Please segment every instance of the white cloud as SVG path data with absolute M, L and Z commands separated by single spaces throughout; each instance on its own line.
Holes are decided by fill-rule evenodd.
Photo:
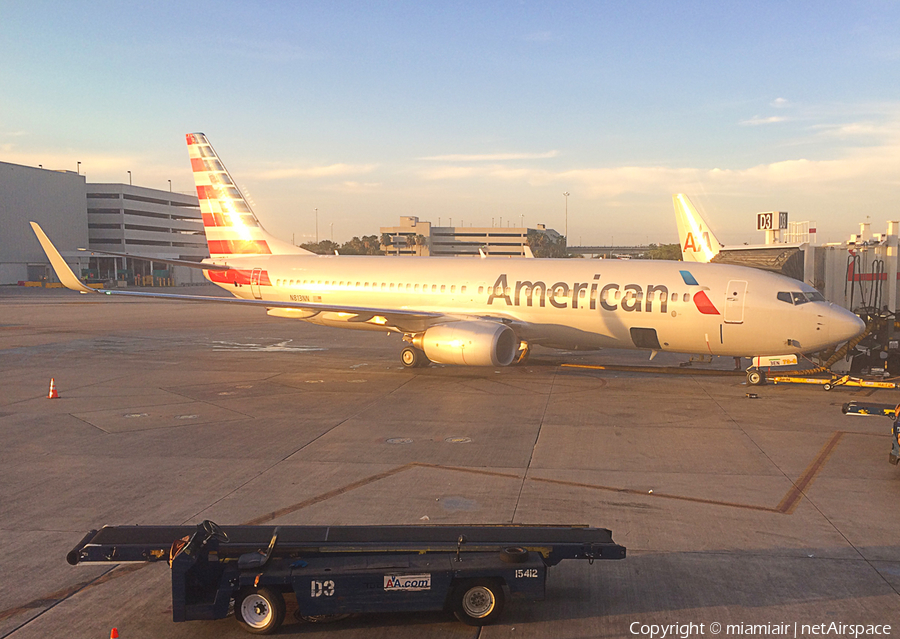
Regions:
M 784 98 L 779 97 L 772 101 L 769 105 L 775 108 L 782 108 L 786 107 L 790 104 L 788 100 Z
M 817 125 L 811 127 L 821 136 L 842 139 L 846 139 L 864 137 L 879 137 L 896 133 L 895 127 L 890 125 L 882 125 L 871 122 L 848 122 L 850 123 Z
M 455 154 L 431 156 L 418 158 L 419 160 L 453 162 L 476 162 L 487 161 L 492 162 L 522 160 L 547 159 L 556 157 L 560 154 L 556 149 L 551 151 L 540 153 L 507 153 L 485 154 Z
M 787 190 L 827 192 L 852 189 L 855 193 L 864 184 L 893 184 L 897 182 L 896 167 L 900 165 L 900 132 L 895 132 L 882 146 L 846 149 L 840 157 L 825 160 L 791 159 L 736 169 L 655 166 L 587 167 L 557 171 L 535 168 L 508 166 L 500 163 L 463 166 L 444 166 L 419 170 L 418 175 L 425 181 L 479 180 L 526 184 L 535 187 L 571 188 L 585 198 L 604 199 L 627 195 L 644 196 L 655 193 L 662 194 L 684 191 L 687 185 L 702 184 L 716 192 L 734 194 L 772 190 L 783 191 Z
M 330 165 L 309 167 L 297 167 L 266 170 L 254 173 L 253 177 L 260 180 L 306 179 L 331 178 L 370 173 L 376 169 L 378 165 L 374 164 L 356 165 L 340 163 Z
M 743 126 L 754 126 L 777 123 L 783 122 L 788 120 L 788 118 L 781 116 L 773 116 L 767 117 L 753 116 L 752 118 L 740 121 L 739 124 Z
M 326 188 L 344 193 L 351 192 L 367 192 L 379 189 L 382 185 L 382 183 L 378 182 L 345 181 L 338 184 L 332 185 Z

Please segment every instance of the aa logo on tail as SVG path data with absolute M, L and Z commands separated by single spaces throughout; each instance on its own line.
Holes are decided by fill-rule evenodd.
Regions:
M 686 235 L 684 246 L 682 248 L 683 252 L 691 251 L 697 253 L 705 249 L 709 251 L 712 251 L 711 243 L 708 231 L 703 231 L 701 237 L 697 237 L 694 233 L 689 231 Z

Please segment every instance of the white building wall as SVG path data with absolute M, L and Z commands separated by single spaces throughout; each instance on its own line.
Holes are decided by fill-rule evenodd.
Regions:
M 88 259 L 77 255 L 76 248 L 88 246 L 88 227 L 85 194 L 85 177 L 70 171 L 56 171 L 0 162 L 0 284 L 13 284 L 25 280 L 36 280 L 45 275 L 53 282 L 56 278 L 28 222 L 35 221 L 39 223 L 77 274 L 82 266 Z

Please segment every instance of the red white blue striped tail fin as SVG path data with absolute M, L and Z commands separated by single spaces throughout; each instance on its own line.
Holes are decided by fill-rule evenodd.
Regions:
M 310 254 L 310 252 L 277 239 L 266 232 L 259 222 L 248 203 L 203 133 L 190 133 L 186 138 L 210 254 L 211 258 L 222 258 L 240 255 L 296 254 Z

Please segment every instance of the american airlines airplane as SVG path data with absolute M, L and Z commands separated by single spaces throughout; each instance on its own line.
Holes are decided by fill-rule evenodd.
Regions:
M 506 366 L 525 359 L 531 345 L 572 350 L 610 348 L 671 352 L 748 357 L 812 353 L 850 339 L 864 330 L 864 323 L 851 312 L 827 302 L 815 289 L 796 280 L 750 268 L 728 265 L 660 261 L 451 257 L 394 258 L 382 256 L 315 255 L 267 234 L 203 133 L 187 134 L 187 142 L 211 258 L 199 263 L 168 259 L 169 263 L 202 268 L 207 278 L 234 296 L 226 298 L 88 288 L 77 279 L 40 227 L 30 223 L 63 285 L 83 293 L 253 305 L 266 309 L 269 315 L 297 319 L 324 326 L 400 333 L 407 344 L 400 357 L 407 368 L 432 363 L 475 366 Z

